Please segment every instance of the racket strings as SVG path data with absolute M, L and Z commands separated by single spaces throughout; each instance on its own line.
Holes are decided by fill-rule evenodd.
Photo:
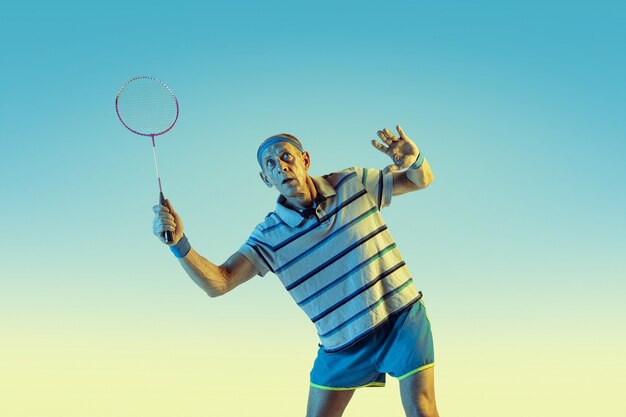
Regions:
M 133 79 L 123 86 L 118 95 L 116 101 L 117 110 L 121 120 L 128 128 L 136 133 L 144 135 L 159 135 L 169 130 L 177 120 L 178 114 L 178 103 L 174 94 L 166 85 L 159 81 L 151 78 L 143 77 Z

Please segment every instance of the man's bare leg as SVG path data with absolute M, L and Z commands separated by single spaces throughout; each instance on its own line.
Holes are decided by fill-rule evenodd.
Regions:
M 353 395 L 355 390 L 341 390 L 337 391 L 320 389 L 314 387 L 310 387 L 307 408 L 307 417 L 341 417 L 345 409 Z
M 434 366 L 402 379 L 399 383 L 402 402 L 407 417 L 440 417 L 436 407 L 434 385 Z

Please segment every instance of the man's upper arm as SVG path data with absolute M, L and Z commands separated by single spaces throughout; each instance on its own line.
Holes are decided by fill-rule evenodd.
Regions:
M 393 189 L 393 181 L 391 173 L 384 174 L 381 170 L 369 168 L 354 168 L 359 178 L 368 194 L 376 204 L 379 209 L 389 206 L 391 201 Z
M 226 273 L 226 281 L 227 291 L 231 290 L 237 286 L 249 280 L 260 273 L 258 270 L 244 255 L 239 252 L 236 252 L 230 256 L 226 262 L 222 266 Z

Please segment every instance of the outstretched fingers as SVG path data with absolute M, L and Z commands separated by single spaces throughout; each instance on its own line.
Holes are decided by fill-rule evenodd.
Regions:
M 374 147 L 380 151 L 385 154 L 388 154 L 389 148 L 386 146 L 375 140 L 372 140 L 371 142 Z
M 383 129 L 376 132 L 381 141 L 388 145 L 386 146 L 375 140 L 372 140 L 372 145 L 382 152 L 389 156 L 392 160 L 392 164 L 384 168 L 383 172 L 387 173 L 391 171 L 395 171 L 406 168 L 411 164 L 411 157 L 416 151 L 415 146 L 404 132 L 400 125 L 395 125 L 399 136 L 397 136 L 388 129 Z
M 386 144 L 391 145 L 399 139 L 392 133 L 392 132 L 385 128 L 386 129 L 380 130 L 377 133 L 378 135 Z
M 402 128 L 400 125 L 397 125 L 396 128 L 399 134 L 401 139 L 406 140 L 407 138 L 407 137 Z

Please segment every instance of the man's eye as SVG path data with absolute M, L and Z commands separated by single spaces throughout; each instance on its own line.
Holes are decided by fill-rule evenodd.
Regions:
M 292 157 L 293 156 L 289 153 L 287 152 L 283 154 L 283 160 L 290 160 Z
M 272 160 L 268 160 L 266 164 L 267 164 L 268 167 L 273 167 L 274 165 L 274 161 Z

